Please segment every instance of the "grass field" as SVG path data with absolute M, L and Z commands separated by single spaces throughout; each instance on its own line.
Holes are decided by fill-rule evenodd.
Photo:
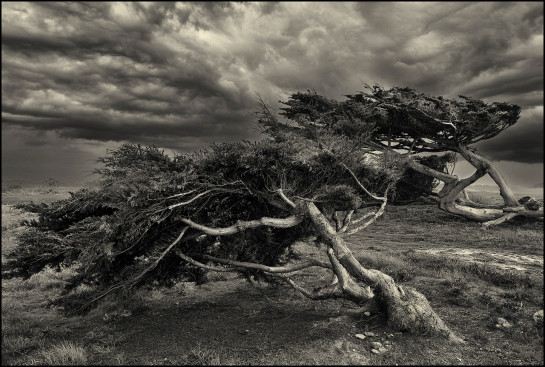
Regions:
M 378 314 L 365 317 L 346 316 L 352 305 L 339 301 L 311 301 L 282 285 L 251 284 L 235 276 L 216 277 L 217 281 L 202 284 L 182 283 L 168 290 L 137 290 L 116 301 L 109 300 L 85 317 L 64 317 L 46 305 L 60 290 L 71 269 L 58 272 L 48 269 L 24 281 L 19 279 L 2 280 L 2 365 L 178 365 L 182 364 L 211 365 L 223 364 L 306 365 L 314 364 L 411 365 L 543 365 L 543 323 L 536 323 L 532 316 L 543 307 L 543 224 L 504 224 L 484 231 L 477 223 L 451 216 L 428 203 L 399 207 L 390 206 L 383 217 L 365 231 L 348 238 L 354 252 L 363 264 L 390 274 L 401 284 L 415 287 L 426 296 L 435 310 L 452 329 L 467 341 L 462 345 L 450 345 L 435 337 L 399 333 L 384 326 Z M 67 196 L 68 188 L 54 187 L 55 193 L 34 190 L 32 194 L 20 188 L 2 193 L 2 264 L 7 252 L 16 245 L 16 234 L 24 229 L 19 222 L 32 216 L 8 205 L 31 199 L 36 202 L 54 200 Z M 298 276 L 301 282 L 327 281 L 329 276 L 317 270 Z M 389 346 L 385 353 L 371 354 L 371 343 L 377 341 Z M 298 251 L 304 253 L 317 251 L 314 247 L 299 245 Z M 361 340 L 354 335 L 364 332 L 374 333 Z M 497 326 L 499 316 L 507 321 L 507 327 Z

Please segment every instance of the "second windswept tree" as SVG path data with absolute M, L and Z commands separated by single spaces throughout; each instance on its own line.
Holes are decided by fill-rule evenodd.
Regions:
M 284 104 L 281 114 L 290 121 L 315 127 L 317 138 L 324 130 L 351 140 L 365 132 L 366 144 L 376 154 L 395 154 L 412 170 L 442 182 L 443 186 L 439 192 L 429 194 L 434 195 L 442 210 L 480 222 L 486 227 L 504 222 L 519 216 L 543 220 L 543 206 L 528 197 L 517 199 L 506 180 L 493 162 L 478 153 L 473 146 L 477 142 L 495 137 L 518 121 L 521 108 L 513 104 L 496 102 L 489 104 L 469 97 L 461 96 L 457 99 L 449 99 L 419 93 L 409 88 L 397 88 L 385 89 L 378 86 L 367 87 L 367 91 L 347 96 L 346 100 L 341 102 L 329 99 L 312 92 L 293 94 Z M 460 193 L 485 175 L 489 175 L 498 186 L 504 205 L 482 205 L 460 198 Z M 444 162 L 452 162 L 457 154 L 475 167 L 475 172 L 469 177 L 462 179 L 442 169 L 444 164 L 437 167 L 423 162 L 420 153 L 428 154 L 443 153 L 442 157 L 434 156 Z

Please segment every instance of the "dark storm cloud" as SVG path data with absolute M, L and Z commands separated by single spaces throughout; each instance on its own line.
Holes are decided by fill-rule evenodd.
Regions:
M 22 126 L 41 132 L 53 132 L 67 141 L 136 142 L 183 150 L 199 149 L 213 142 L 258 138 L 251 114 L 257 107 L 256 92 L 273 104 L 294 92 L 312 89 L 332 99 L 363 89 L 363 83 L 379 83 L 386 86 L 408 86 L 422 92 L 452 97 L 461 94 L 492 101 L 512 102 L 532 110 L 543 104 L 543 4 L 536 2 L 461 2 L 432 3 L 352 2 L 249 2 L 146 2 L 140 3 L 82 2 L 2 3 L 2 121 L 6 124 Z M 481 146 L 495 159 L 535 162 L 533 147 L 543 150 L 534 132 L 542 130 L 542 122 L 521 122 L 496 138 L 503 144 L 513 144 L 513 148 L 497 148 L 493 142 Z M 27 146 L 36 146 L 48 139 L 30 139 Z M 527 142 L 527 149 L 521 151 L 519 142 Z M 504 135 L 514 137 L 510 142 Z
M 220 140 L 237 140 L 250 134 L 248 108 L 256 101 L 244 81 L 223 80 L 219 59 L 205 53 L 196 40 L 182 35 L 173 46 L 165 46 L 166 42 L 152 42 L 161 37 L 160 26 L 173 19 L 178 28 L 184 25 L 176 22 L 173 4 L 149 4 L 147 10 L 142 4 L 121 4 L 117 10 L 110 4 L 93 7 L 86 4 L 47 4 L 20 5 L 9 10 L 25 13 L 35 13 L 28 30 L 20 28 L 15 21 L 3 23 L 3 98 L 2 102 L 3 122 L 22 125 L 40 130 L 54 130 L 64 137 L 103 140 L 120 140 L 145 142 L 156 137 L 176 135 L 183 137 L 216 137 Z M 230 5 L 207 4 L 199 14 L 211 14 L 207 21 L 212 23 L 227 15 Z
M 524 163 L 543 163 L 544 148 L 543 109 L 533 109 L 523 115 L 517 124 L 517 130 L 512 127 L 507 129 L 491 140 L 480 142 L 476 145 L 479 151 L 487 156 L 492 157 L 496 160 L 510 161 Z
M 377 57 L 374 70 L 381 75 L 390 74 L 389 83 L 403 84 L 432 93 L 453 95 L 465 93 L 477 98 L 484 98 L 503 93 L 510 88 L 517 88 L 519 93 L 531 92 L 543 86 L 543 3 L 482 3 L 476 2 L 462 3 L 372 3 L 362 2 L 355 7 L 367 22 L 367 28 L 373 28 L 384 40 L 381 46 L 384 50 Z M 507 70 L 511 74 L 503 75 Z M 503 83 L 507 78 L 510 83 Z

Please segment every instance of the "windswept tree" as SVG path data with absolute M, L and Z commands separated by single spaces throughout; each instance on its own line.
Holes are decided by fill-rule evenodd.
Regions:
M 149 284 L 169 285 L 184 279 L 198 279 L 203 271 L 236 272 L 270 281 L 282 281 L 312 300 L 343 299 L 354 302 L 360 310 L 385 314 L 391 327 L 412 332 L 437 334 L 456 342 L 461 341 L 431 308 L 426 298 L 412 287 L 398 285 L 389 275 L 362 265 L 352 252 L 345 236 L 366 230 L 384 212 L 390 192 L 404 176 L 405 159 L 396 154 L 373 155 L 368 143 L 372 132 L 371 125 L 354 126 L 354 134 L 348 137 L 328 128 L 302 121 L 281 122 L 265 106 L 257 118 L 269 138 L 256 143 L 248 142 L 214 145 L 205 151 L 170 158 L 155 148 L 125 145 L 103 157 L 102 182 L 97 190 L 80 190 L 69 198 L 49 205 L 30 208 L 39 213 L 39 219 L 27 223 L 30 228 L 21 235 L 19 247 L 13 253 L 3 276 L 29 276 L 48 266 L 74 266 L 76 270 L 63 294 L 54 302 L 68 312 L 86 312 L 107 296 L 119 291 Z M 331 272 L 331 282 L 322 282 L 311 288 L 297 280 L 296 273 L 316 267 Z M 322 258 L 299 258 L 292 249 L 300 240 L 313 244 L 322 252 Z
M 494 137 L 517 122 L 521 111 L 519 106 L 507 103 L 497 103 L 487 104 L 482 101 L 463 96 L 458 99 L 449 99 L 421 94 L 409 88 L 397 88 L 385 89 L 378 86 L 366 87 L 368 91 L 346 96 L 348 100 L 341 102 L 331 100 L 312 92 L 292 94 L 281 114 L 291 121 L 316 126 L 316 137 L 322 133 L 317 130 L 328 130 L 337 135 L 351 139 L 364 131 L 369 134 L 367 145 L 377 153 L 397 154 L 406 161 L 411 173 L 417 172 L 442 182 L 444 187 L 437 193 L 429 193 L 435 196 L 442 210 L 481 222 L 486 227 L 504 222 L 518 216 L 543 219 L 543 207 L 527 197 L 517 200 L 506 180 L 491 161 L 478 154 L 473 144 Z M 480 178 L 488 174 L 498 186 L 504 205 L 482 205 L 460 198 L 460 193 Z M 421 159 L 433 160 L 442 159 L 444 163 L 453 161 L 457 153 L 477 170 L 469 177 L 462 179 L 444 170 L 445 165 L 433 166 Z M 421 154 L 447 153 L 440 157 L 424 158 Z

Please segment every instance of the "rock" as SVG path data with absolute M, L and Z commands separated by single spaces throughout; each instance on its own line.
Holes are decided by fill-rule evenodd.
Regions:
M 389 350 L 384 347 L 381 347 L 377 350 L 381 353 L 384 353 L 388 351 Z
M 539 324 L 543 323 L 544 319 L 544 310 L 539 310 L 533 314 L 533 319 L 535 323 L 539 323 Z
M 531 197 L 527 196 L 520 199 L 519 198 L 519 203 L 523 205 L 526 209 L 531 210 L 538 210 L 540 206 L 539 202 L 535 199 Z
M 383 345 L 379 342 L 371 342 L 370 344 L 373 349 L 379 349 L 383 347 Z
M 372 314 L 369 312 L 364 312 L 364 315 L 368 317 Z
M 355 337 L 359 339 L 363 339 L 362 340 L 366 338 L 366 336 L 362 334 L 356 334 Z
M 371 352 L 376 354 L 380 354 L 380 352 L 378 350 L 374 349 L 372 349 Z
M 389 345 L 392 343 L 388 340 L 387 339 L 384 343 L 384 345 Z
M 497 324 L 496 325 L 497 328 L 510 328 L 514 326 L 505 319 L 501 317 L 498 317 L 496 320 Z
M 372 332 L 367 331 L 363 333 L 364 335 L 368 337 L 372 337 L 376 335 Z

